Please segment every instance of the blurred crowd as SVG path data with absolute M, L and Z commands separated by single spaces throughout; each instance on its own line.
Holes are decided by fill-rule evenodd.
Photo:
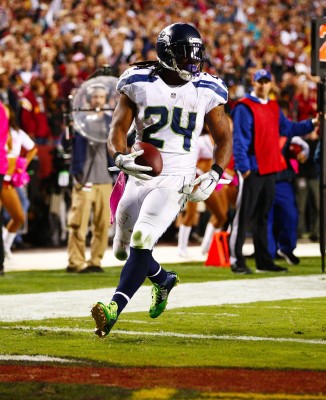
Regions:
M 181 21 L 193 24 L 197 27 L 205 43 L 207 60 L 204 69 L 213 75 L 217 75 L 225 81 L 229 89 L 228 112 L 232 109 L 234 103 L 250 89 L 251 76 L 256 69 L 265 68 L 271 71 L 273 78 L 272 96 L 279 101 L 289 118 L 296 121 L 315 117 L 318 78 L 311 75 L 311 45 L 310 40 L 311 18 L 325 16 L 326 1 L 296 0 L 172 0 L 51 0 L 0 0 L 0 100 L 12 109 L 18 126 L 27 133 L 37 146 L 38 153 L 28 167 L 31 179 L 28 185 L 27 196 L 30 203 L 28 214 L 28 226 L 25 231 L 25 241 L 34 245 L 55 245 L 66 239 L 64 232 L 43 234 L 42 226 L 50 228 L 49 215 L 51 209 L 60 221 L 62 211 L 57 203 L 56 195 L 69 197 L 69 187 L 64 190 L 58 184 L 58 174 L 67 168 L 69 157 L 63 154 L 58 146 L 61 136 L 65 130 L 68 97 L 96 70 L 106 64 L 111 66 L 113 75 L 118 76 L 131 64 L 139 61 L 156 59 L 155 46 L 158 33 L 168 24 Z M 311 240 L 318 240 L 318 233 L 313 221 L 306 220 L 307 204 L 314 201 L 304 192 L 305 199 L 300 204 L 302 217 L 299 226 L 301 236 L 311 227 Z M 310 187 L 303 180 L 312 179 L 317 180 L 317 175 L 307 165 L 299 171 L 299 187 L 302 191 Z M 312 148 L 317 142 L 319 133 L 315 132 L 306 138 Z

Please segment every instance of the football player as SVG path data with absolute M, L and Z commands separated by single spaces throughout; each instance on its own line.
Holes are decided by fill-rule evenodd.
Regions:
M 203 42 L 199 33 L 191 24 L 176 23 L 166 27 L 159 35 L 156 43 L 157 61 L 150 61 L 136 64 L 124 72 L 118 81 L 117 88 L 120 93 L 120 99 L 114 113 L 108 140 L 108 148 L 118 168 L 129 176 L 125 190 L 118 206 L 116 218 L 116 231 L 113 248 L 116 257 L 121 260 L 127 260 L 122 270 L 119 284 L 109 305 L 99 302 L 93 306 L 91 313 L 96 323 L 95 333 L 100 337 L 107 335 L 116 322 L 119 315 L 148 276 L 152 283 L 152 301 L 149 311 L 150 318 L 157 318 L 166 308 L 169 293 L 180 280 L 175 271 L 167 271 L 152 257 L 152 251 L 155 244 L 177 216 L 187 199 L 197 202 L 206 200 L 213 191 L 230 159 L 232 150 L 232 137 L 227 117 L 224 110 L 228 97 L 228 89 L 220 78 L 201 71 L 205 59 Z M 160 150 L 163 160 L 163 170 L 159 176 L 152 178 L 147 173 L 152 168 L 136 165 L 135 159 L 143 150 L 126 155 L 127 145 L 127 131 L 135 120 L 136 140 L 151 143 Z M 205 122 L 210 129 L 215 145 L 213 157 L 214 161 L 211 170 L 195 179 L 197 152 L 197 141 Z

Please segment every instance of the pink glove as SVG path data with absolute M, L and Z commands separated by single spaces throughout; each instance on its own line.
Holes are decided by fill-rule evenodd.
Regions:
M 110 223 L 113 224 L 115 220 L 116 211 L 118 206 L 118 204 L 123 194 L 125 187 L 126 182 L 126 178 L 125 174 L 121 171 L 118 176 L 112 191 L 110 198 L 110 211 L 111 209 Z

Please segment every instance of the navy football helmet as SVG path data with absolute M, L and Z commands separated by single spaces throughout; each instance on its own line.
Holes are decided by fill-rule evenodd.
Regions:
M 159 62 L 163 67 L 177 72 L 183 80 L 190 81 L 198 75 L 202 69 L 205 58 L 204 53 L 205 49 L 199 32 L 191 25 L 184 23 L 175 23 L 162 30 L 157 39 L 156 45 L 157 57 Z

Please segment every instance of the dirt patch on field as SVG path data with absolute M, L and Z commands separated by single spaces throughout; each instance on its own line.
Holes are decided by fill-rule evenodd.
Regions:
M 0 382 L 36 382 L 99 385 L 133 389 L 161 387 L 179 389 L 190 389 L 208 392 L 276 393 L 293 394 L 309 394 L 322 395 L 326 394 L 326 372 L 306 371 L 248 370 L 250 369 L 188 368 L 104 368 L 33 365 L 26 366 L 8 364 L 9 365 L 0 365 Z

